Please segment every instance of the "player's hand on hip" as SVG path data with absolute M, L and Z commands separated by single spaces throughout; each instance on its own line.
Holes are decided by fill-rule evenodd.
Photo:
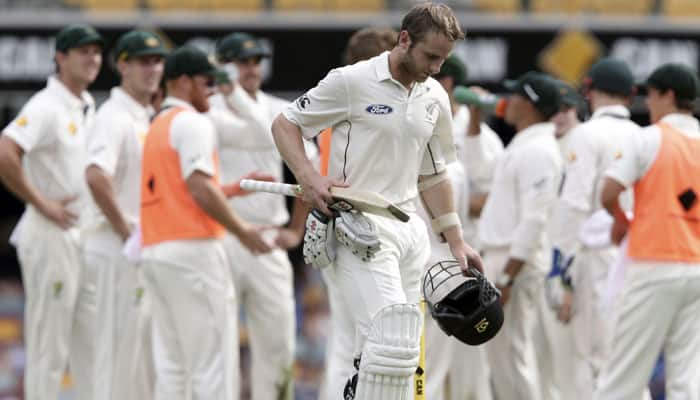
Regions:
M 264 237 L 264 232 L 270 229 L 270 226 L 247 224 L 240 232 L 238 238 L 245 247 L 254 254 L 262 254 L 270 252 L 273 247 Z
M 38 209 L 41 214 L 65 230 L 74 226 L 77 220 L 77 215 L 68 209 L 68 205 L 77 199 L 77 194 L 57 201 L 48 199 L 43 199 Z
M 302 199 L 328 216 L 332 216 L 332 211 L 328 208 L 328 204 L 332 202 L 332 196 L 329 189 L 334 186 L 341 187 L 348 187 L 349 185 L 341 181 L 322 176 L 316 173 L 308 179 L 300 183 L 302 187 Z
M 449 244 L 450 250 L 455 259 L 459 262 L 462 270 L 466 273 L 470 267 L 478 269 L 479 271 L 483 273 L 483 266 L 481 258 L 478 252 L 462 240 L 460 240 Z

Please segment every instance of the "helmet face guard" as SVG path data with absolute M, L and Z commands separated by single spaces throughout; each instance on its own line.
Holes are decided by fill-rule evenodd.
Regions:
M 468 275 L 464 275 L 458 262 L 452 260 L 438 262 L 429 268 L 423 279 L 423 294 L 432 316 L 447 335 L 452 336 L 469 345 L 479 345 L 493 338 L 500 329 L 503 323 L 503 311 L 499 301 L 501 293 L 476 268 L 470 268 Z

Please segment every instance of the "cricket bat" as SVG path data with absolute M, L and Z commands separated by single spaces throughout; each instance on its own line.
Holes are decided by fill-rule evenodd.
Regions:
M 406 223 L 410 218 L 408 214 L 398 206 L 390 202 L 380 194 L 368 191 L 341 187 L 331 187 L 330 190 L 334 201 L 328 207 L 338 211 L 349 211 L 354 210 L 399 220 Z M 301 185 L 296 185 L 274 182 L 269 182 L 244 179 L 240 181 L 241 189 L 254 192 L 264 192 L 280 194 L 288 196 L 299 197 L 304 193 Z

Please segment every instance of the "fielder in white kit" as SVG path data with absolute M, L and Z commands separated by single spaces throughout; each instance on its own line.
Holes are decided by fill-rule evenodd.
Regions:
M 0 142 L 0 175 L 7 188 L 26 203 L 26 209 L 18 226 L 17 248 L 27 300 L 25 312 L 25 337 L 27 364 L 24 379 L 25 400 L 56 399 L 60 393 L 63 374 L 68 363 L 75 382 L 77 398 L 81 400 L 92 399 L 92 373 L 94 349 L 95 277 L 88 268 L 84 270 L 79 250 L 80 240 L 78 226 L 81 222 L 78 218 L 85 204 L 87 192 L 84 178 L 85 156 L 85 141 L 94 113 L 94 101 L 86 89 L 96 78 L 102 63 L 102 38 L 91 26 L 71 25 L 59 32 L 56 38 L 56 75 L 49 77 L 47 87 L 32 97 L 13 122 L 4 129 Z
M 451 186 L 445 170 L 445 164 L 456 160 L 452 136 L 450 102 L 444 90 L 430 75 L 437 74 L 456 41 L 464 36 L 450 7 L 428 3 L 413 7 L 403 19 L 398 42 L 393 49 L 369 60 L 331 71 L 318 85 L 300 97 L 275 120 L 272 129 L 278 148 L 303 188 L 305 199 L 326 215 L 325 219 L 312 212 L 306 225 L 330 229 L 327 220 L 332 214 L 327 205 L 331 200 L 330 187 L 338 184 L 376 192 L 410 211 L 411 217 L 407 223 L 373 215 L 355 216 L 379 241 L 379 248 L 365 248 L 356 240 L 337 245 L 335 260 L 328 265 L 328 275 L 349 306 L 356 334 L 355 356 L 358 373 L 345 388 L 345 397 L 366 400 L 392 400 L 409 398 L 412 378 L 418 365 L 422 316 L 419 306 L 421 272 L 429 255 L 427 232 L 424 224 L 415 213 L 414 201 L 419 192 L 432 218 L 432 225 L 446 239 L 453 257 L 467 270 L 468 264 L 481 269 L 481 260 L 477 253 L 463 241 L 459 218 L 454 209 Z M 321 177 L 304 153 L 302 137 L 312 138 L 328 126 L 333 127 L 328 177 Z M 354 228 L 343 224 L 348 220 L 342 216 L 335 219 L 336 231 Z M 343 393 L 331 393 L 332 398 L 342 397 Z M 326 253 L 324 258 L 332 260 L 332 254 Z M 305 239 L 305 246 L 314 244 Z
M 274 250 L 265 254 L 254 254 L 244 247 L 237 238 L 230 234 L 225 237 L 226 251 L 235 284 L 238 301 L 245 313 L 252 358 L 251 373 L 251 397 L 260 400 L 272 400 L 292 397 L 293 388 L 291 379 L 294 359 L 295 325 L 293 282 L 293 270 L 286 251 L 298 245 L 303 238 L 304 224 L 308 209 L 301 199 L 295 200 L 291 222 L 284 196 L 265 193 L 255 193 L 248 196 L 232 198 L 229 202 L 234 211 L 247 221 L 276 227 L 267 232 L 269 240 L 274 243 Z M 218 93 L 210 98 L 212 109 L 209 114 L 217 130 L 223 181 L 234 181 L 246 175 L 260 179 L 258 175 L 250 175 L 251 171 L 268 175 L 276 181 L 284 181 L 283 160 L 274 144 L 270 129 L 273 119 L 290 103 L 261 91 L 263 58 L 271 56 L 270 52 L 259 39 L 245 33 L 236 32 L 226 36 L 217 43 L 217 59 L 225 71 L 237 71 L 238 77 L 231 82 L 233 89 L 231 93 Z M 315 158 L 315 147 L 311 143 L 307 148 L 310 158 Z
M 495 282 L 502 293 L 501 301 L 504 305 L 505 320 L 502 328 L 493 340 L 486 344 L 494 384 L 494 395 L 499 399 L 535 400 L 543 398 L 542 385 L 538 375 L 535 348 L 535 330 L 538 320 L 540 307 L 544 301 L 543 288 L 547 265 L 548 250 L 545 231 L 545 226 L 561 180 L 562 161 L 554 133 L 556 128 L 549 120 L 558 110 L 561 101 L 557 84 L 551 77 L 530 71 L 515 81 L 506 81 L 506 88 L 514 93 L 508 99 L 505 117 L 506 121 L 516 126 L 518 132 L 498 160 L 490 193 L 482 212 L 479 226 L 486 276 Z
M 617 158 L 606 171 L 601 196 L 601 203 L 615 220 L 610 232 L 613 243 L 618 244 L 624 239 L 625 274 L 611 349 L 602 367 L 598 384 L 593 400 L 641 399 L 651 376 L 660 352 L 664 351 L 665 369 L 665 398 L 671 400 L 700 400 L 700 318 L 700 206 L 698 199 L 700 188 L 700 122 L 692 115 L 700 89 L 696 71 L 682 64 L 664 64 L 653 71 L 646 81 L 648 92 L 646 102 L 653 125 L 640 129 L 632 138 L 621 157 Z M 627 187 L 634 190 L 634 216 L 630 222 L 621 205 L 620 196 Z
M 94 269 L 98 279 L 95 374 L 95 400 L 122 399 L 146 400 L 152 398 L 155 378 L 151 349 L 150 307 L 136 263 L 130 261 L 121 253 L 124 243 L 138 226 L 140 206 L 141 153 L 143 144 L 154 112 L 150 105 L 151 96 L 157 91 L 163 72 L 163 60 L 167 52 L 160 38 L 151 33 L 143 31 L 130 31 L 119 38 L 114 49 L 115 65 L 121 78 L 120 86 L 113 88 L 109 98 L 98 110 L 88 143 L 88 164 L 86 178 L 94 200 L 87 209 L 89 225 L 85 232 L 84 256 L 86 267 Z
M 635 134 L 639 128 L 630 118 L 630 113 L 627 107 L 634 92 L 634 78 L 628 66 L 620 60 L 606 58 L 593 65 L 584 80 L 584 87 L 593 112 L 589 120 L 579 125 L 569 133 L 564 152 L 566 177 L 553 216 L 552 233 L 553 255 L 553 268 L 559 271 L 566 270 L 563 275 L 573 288 L 573 308 L 567 311 L 568 305 L 550 297 L 550 302 L 562 317 L 570 317 L 573 328 L 575 350 L 574 354 L 575 387 L 570 396 L 579 399 L 591 399 L 596 378 L 606 351 L 606 343 L 610 334 L 610 316 L 602 312 L 602 301 L 609 269 L 617 256 L 618 248 L 610 243 L 604 246 L 595 247 L 584 243 L 579 234 L 584 222 L 598 212 L 603 212 L 600 197 L 605 172 L 615 159 L 623 155 L 630 135 Z M 631 210 L 631 192 L 626 192 L 623 201 L 623 209 Z M 562 294 L 569 297 L 568 288 Z

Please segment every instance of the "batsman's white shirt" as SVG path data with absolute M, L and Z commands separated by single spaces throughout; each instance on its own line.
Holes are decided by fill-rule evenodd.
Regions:
M 497 162 L 490 194 L 483 209 L 479 225 L 479 233 L 482 245 L 486 247 L 510 247 L 510 257 L 526 261 L 528 265 L 545 268 L 544 239 L 544 226 L 548 219 L 550 210 L 556 199 L 557 190 L 561 179 L 562 163 L 559 149 L 554 134 L 554 125 L 548 122 L 533 125 L 520 132 L 515 136 Z
M 456 160 L 452 135 L 452 123 L 451 108 L 447 93 L 436 80 L 429 78 L 424 82 L 416 82 L 410 91 L 392 77 L 389 68 L 389 51 L 374 58 L 331 71 L 316 87 L 310 90 L 285 109 L 284 117 L 301 128 L 304 137 L 313 138 L 330 125 L 333 129 L 328 176 L 350 183 L 353 188 L 372 191 L 381 194 L 389 200 L 414 211 L 416 206 L 411 202 L 417 195 L 417 175 L 432 175 L 444 169 L 445 164 Z

